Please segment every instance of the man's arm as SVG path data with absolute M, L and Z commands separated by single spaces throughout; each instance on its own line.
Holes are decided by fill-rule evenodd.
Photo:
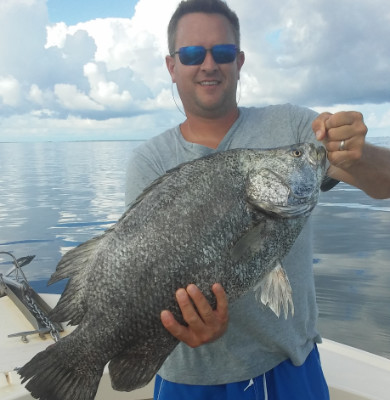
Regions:
M 352 185 L 362 190 L 370 196 L 379 199 L 390 198 L 390 150 L 366 143 L 365 138 L 367 132 L 367 128 L 363 120 L 363 116 L 357 112 L 340 112 L 335 114 L 325 113 L 319 115 L 313 122 L 312 127 L 318 140 L 322 142 L 328 151 L 328 157 L 330 164 L 327 174 L 330 177 Z

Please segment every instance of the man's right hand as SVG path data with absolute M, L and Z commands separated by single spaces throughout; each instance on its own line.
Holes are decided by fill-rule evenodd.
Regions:
M 176 293 L 176 298 L 184 319 L 188 326 L 183 325 L 178 322 L 170 311 L 166 310 L 162 311 L 161 316 L 161 320 L 164 326 L 172 335 L 192 348 L 214 341 L 220 337 L 226 332 L 228 324 L 228 303 L 226 294 L 223 288 L 219 283 L 213 284 L 212 291 L 216 297 L 217 305 L 214 311 L 208 301 L 196 285 L 191 284 L 185 289 L 178 289 Z

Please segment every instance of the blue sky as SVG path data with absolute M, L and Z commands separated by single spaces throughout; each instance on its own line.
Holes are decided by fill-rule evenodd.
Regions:
M 172 100 L 172 84 L 163 59 L 167 53 L 166 26 L 180 0 L 0 0 L 0 141 L 121 140 L 148 138 L 182 121 L 183 117 Z M 354 110 L 362 112 L 369 129 L 369 136 L 390 136 L 390 19 L 388 0 L 317 0 L 284 0 L 283 6 L 273 0 L 227 0 L 228 4 L 238 14 L 241 24 L 242 48 L 246 54 L 246 61 L 241 73 L 240 106 L 262 106 L 287 102 L 310 107 L 318 111 L 331 111 Z
M 98 18 L 131 18 L 134 14 L 134 8 L 138 1 L 139 0 L 115 0 L 111 1 L 103 0 L 95 0 L 91 1 L 85 0 L 47 0 L 47 5 L 50 22 L 54 23 L 59 22 L 64 22 L 68 25 L 76 24 L 79 22 L 84 22 Z

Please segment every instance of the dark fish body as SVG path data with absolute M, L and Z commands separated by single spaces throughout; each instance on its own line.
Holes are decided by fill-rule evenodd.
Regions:
M 164 309 L 172 310 L 178 320 L 183 321 L 175 299 L 175 291 L 193 282 L 202 290 L 211 303 L 216 303 L 210 288 L 216 282 L 222 283 L 231 303 L 248 290 L 257 290 L 259 301 L 267 305 L 278 315 L 283 312 L 286 318 L 292 317 L 293 309 L 290 286 L 280 263 L 290 249 L 317 201 L 325 165 L 325 151 L 310 144 L 299 144 L 293 146 L 267 150 L 237 149 L 214 154 L 182 165 L 164 175 L 148 187 L 116 224 L 101 236 L 92 239 L 67 253 L 59 263 L 49 283 L 65 278 L 71 278 L 52 315 L 55 321 L 67 321 L 78 326 L 73 333 L 38 354 L 19 371 L 33 397 L 45 400 L 85 400 L 94 398 L 105 365 L 108 361 L 113 389 L 130 391 L 147 384 L 176 345 L 178 341 L 165 330 L 160 321 L 160 312 Z

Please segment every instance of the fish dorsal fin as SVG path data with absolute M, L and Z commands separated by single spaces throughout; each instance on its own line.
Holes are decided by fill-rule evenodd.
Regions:
M 62 258 L 58 264 L 56 270 L 51 277 L 48 283 L 49 285 L 65 278 L 69 278 L 67 285 L 56 307 L 51 311 L 50 315 L 53 320 L 61 322 L 68 321 L 72 325 L 76 325 L 80 323 L 86 311 L 86 291 L 89 283 L 88 276 L 90 272 L 89 269 L 95 250 L 99 242 L 104 236 L 102 235 L 90 240 L 67 252 Z

